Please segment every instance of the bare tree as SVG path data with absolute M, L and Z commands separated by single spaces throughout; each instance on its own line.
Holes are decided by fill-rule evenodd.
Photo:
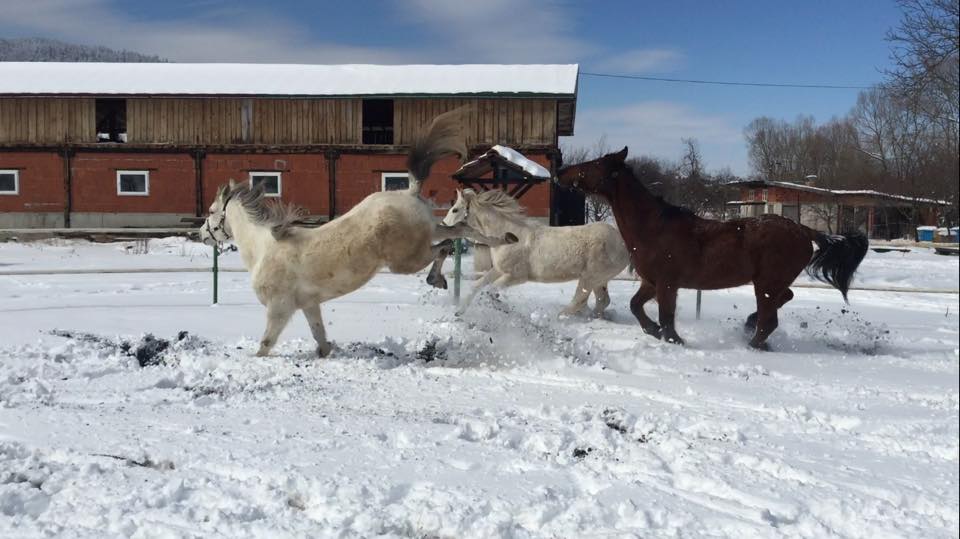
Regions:
M 704 168 L 703 161 L 698 142 L 695 138 L 681 138 L 684 149 L 680 162 L 680 174 L 689 179 L 704 177 Z
M 928 116 L 957 125 L 960 105 L 960 2 L 956 0 L 897 0 L 903 11 L 903 17 L 898 27 L 888 32 L 887 39 L 891 44 L 891 54 L 895 67 L 887 72 L 891 88 L 901 96 L 912 100 Z

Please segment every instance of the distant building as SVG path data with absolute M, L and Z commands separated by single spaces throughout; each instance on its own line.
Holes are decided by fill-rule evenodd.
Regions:
M 936 225 L 941 212 L 950 206 L 949 202 L 922 198 L 916 198 L 867 190 L 836 190 L 817 187 L 813 185 L 769 180 L 753 180 L 731 184 L 741 189 L 739 199 L 727 202 L 728 216 L 753 217 L 765 214 L 781 215 L 817 230 L 834 233 L 858 230 L 874 239 L 891 239 L 915 237 L 917 225 Z
M 372 192 L 406 187 L 405 154 L 414 136 L 440 113 L 469 104 L 465 132 L 472 156 L 480 155 L 495 144 L 506 144 L 553 171 L 560 160 L 558 137 L 573 134 L 577 93 L 577 65 L 414 65 L 410 66 L 126 63 L 30 63 L 0 62 L 0 228 L 47 227 L 163 227 L 183 225 L 182 218 L 204 216 L 218 186 L 232 179 L 265 184 L 268 194 L 301 206 L 311 215 L 323 219 L 342 214 Z M 439 162 L 423 191 L 441 209 L 454 201 L 456 159 Z M 531 188 L 522 201 L 533 217 L 549 217 L 554 187 L 546 181 Z

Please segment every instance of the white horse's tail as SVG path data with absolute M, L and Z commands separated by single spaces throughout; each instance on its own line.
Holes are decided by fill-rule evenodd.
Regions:
M 407 162 L 410 179 L 408 192 L 419 196 L 422 182 L 426 180 L 433 165 L 442 158 L 450 154 L 456 154 L 461 160 L 466 157 L 467 153 L 466 143 L 462 134 L 462 116 L 468 107 L 461 107 L 440 115 L 435 118 L 427 129 L 419 134 L 414 141 L 408 156 Z

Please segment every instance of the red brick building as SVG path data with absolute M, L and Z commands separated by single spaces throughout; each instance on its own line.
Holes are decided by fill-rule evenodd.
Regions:
M 741 189 L 738 200 L 727 202 L 727 208 L 729 216 L 754 217 L 763 214 L 781 215 L 820 231 L 834 233 L 858 230 L 873 239 L 893 239 L 914 237 L 916 225 L 936 225 L 941 212 L 950 206 L 949 202 L 884 193 L 870 190 L 836 190 L 823 188 L 810 184 L 763 180 L 752 180 L 733 184 Z
M 510 146 L 550 169 L 559 163 L 558 137 L 573 134 L 576 102 L 577 65 L 326 66 L 312 65 L 31 63 L 0 63 L 0 228 L 58 227 L 183 227 L 182 218 L 202 216 L 219 186 L 230 179 L 266 183 L 269 194 L 301 206 L 311 215 L 325 219 L 344 213 L 369 193 L 406 186 L 405 154 L 413 137 L 439 113 L 467 105 L 465 133 L 472 155 L 479 155 L 496 143 Z M 437 164 L 422 193 L 442 209 L 452 203 L 457 185 L 449 176 L 459 164 L 453 158 Z M 533 217 L 550 217 L 553 186 L 545 182 L 532 188 L 521 201 Z

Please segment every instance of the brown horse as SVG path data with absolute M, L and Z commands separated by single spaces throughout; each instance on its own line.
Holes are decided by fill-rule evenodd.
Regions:
M 705 290 L 729 288 L 753 283 L 758 309 L 747 318 L 745 329 L 754 333 L 749 345 L 759 349 L 769 349 L 766 340 L 778 325 L 777 310 L 794 297 L 789 287 L 805 267 L 811 276 L 838 288 L 846 301 L 849 285 L 868 248 L 867 238 L 858 233 L 840 236 L 826 235 L 774 214 L 722 222 L 698 217 L 687 209 L 671 205 L 648 191 L 625 162 L 627 147 L 622 151 L 562 169 L 555 180 L 560 186 L 577 188 L 589 194 L 601 196 L 609 202 L 642 284 L 631 301 L 631 310 L 646 333 L 673 343 L 683 344 L 675 329 L 674 320 L 677 293 L 680 288 Z M 650 319 L 643 310 L 644 304 L 655 296 L 659 307 L 659 325 Z

